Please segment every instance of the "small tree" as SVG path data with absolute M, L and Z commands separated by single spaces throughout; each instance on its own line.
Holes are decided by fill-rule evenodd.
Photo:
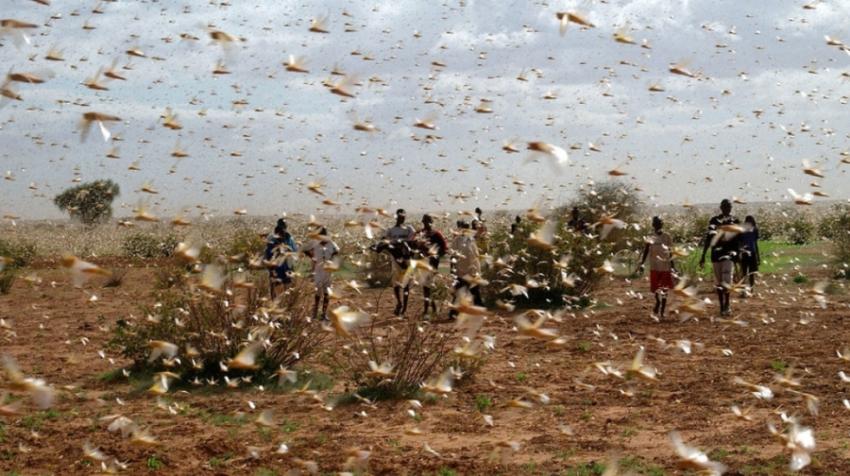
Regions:
M 112 202 L 120 193 L 119 186 L 111 180 L 98 180 L 91 182 L 87 182 L 65 190 L 54 198 L 54 203 L 62 212 L 68 212 L 72 219 L 78 219 L 85 224 L 92 224 L 102 222 L 112 218 Z

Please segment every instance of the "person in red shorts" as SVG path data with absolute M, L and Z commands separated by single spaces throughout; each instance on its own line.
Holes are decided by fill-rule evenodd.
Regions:
M 650 261 L 650 287 L 655 296 L 655 304 L 652 316 L 658 319 L 664 318 L 668 291 L 674 287 L 673 274 L 675 267 L 672 257 L 672 238 L 663 231 L 663 220 L 656 215 L 652 220 L 652 226 L 655 234 L 646 238 L 646 244 L 642 256 L 640 267 L 640 273 L 644 271 L 644 264 L 648 257 Z

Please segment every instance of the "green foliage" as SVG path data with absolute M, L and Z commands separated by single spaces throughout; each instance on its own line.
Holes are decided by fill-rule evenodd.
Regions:
M 605 261 L 616 255 L 626 256 L 641 246 L 643 234 L 632 225 L 638 221 L 642 202 L 636 190 L 630 185 L 618 182 L 607 182 L 581 190 L 575 199 L 552 212 L 546 220 L 555 221 L 555 235 L 551 250 L 529 245 L 528 237 L 537 232 L 542 225 L 527 220 L 519 225 L 517 233 L 512 237 L 506 230 L 496 230 L 491 233 L 491 254 L 495 261 L 482 272 L 491 285 L 484 289 L 484 301 L 509 300 L 522 307 L 582 307 L 590 303 L 590 294 L 609 276 L 599 270 Z M 627 224 L 626 229 L 614 230 L 604 239 L 598 236 L 600 229 L 589 226 L 604 216 L 614 216 Z M 582 220 L 588 223 L 588 228 L 582 232 L 569 228 L 570 212 L 574 206 L 579 208 Z M 506 289 L 511 283 L 527 287 L 527 296 L 511 296 Z M 537 286 L 526 286 L 531 279 Z
M 161 236 L 152 233 L 144 232 L 138 232 L 128 235 L 122 242 L 122 250 L 125 256 L 133 258 L 148 259 L 167 257 L 171 256 L 174 250 L 180 241 L 178 237 L 171 233 Z
M 284 420 L 281 424 L 281 430 L 286 433 L 292 433 L 298 430 L 300 425 L 297 421 Z
M 585 464 L 568 468 L 562 474 L 565 476 L 601 476 L 605 470 L 605 466 L 596 462 L 590 462 Z
M 228 256 L 254 257 L 264 251 L 266 242 L 265 237 L 251 228 L 246 227 L 242 227 L 236 229 L 232 234 L 230 240 L 225 244 L 224 253 Z
M 487 395 L 480 394 L 475 396 L 475 404 L 478 411 L 482 413 L 492 406 L 493 402 L 491 397 Z
M 65 190 L 54 198 L 54 203 L 62 212 L 68 212 L 72 219 L 77 219 L 84 224 L 93 224 L 108 221 L 112 216 L 112 202 L 120 193 L 119 186 L 111 180 L 98 180 L 91 182 L 87 182 Z
M 711 214 L 695 210 L 691 212 L 672 215 L 664 217 L 664 229 L 671 238 L 674 243 L 681 244 L 691 244 L 695 245 L 699 244 L 706 234 Z
M 61 416 L 57 410 L 51 409 L 50 410 L 42 411 L 26 415 L 21 421 L 21 424 L 26 428 L 33 431 L 38 431 L 42 426 L 45 421 L 52 421 L 57 419 Z
M 0 256 L 7 259 L 5 266 L 7 268 L 19 268 L 26 267 L 37 255 L 37 247 L 35 243 L 29 241 L 19 240 L 13 241 L 0 239 Z
M 786 230 L 784 234 L 785 238 L 791 243 L 801 245 L 809 243 L 815 238 L 816 226 L 813 220 L 807 216 L 799 212 L 791 215 L 785 225 Z
M 640 458 L 636 457 L 625 457 L 619 461 L 620 468 L 624 471 L 632 471 L 638 474 L 648 476 L 663 476 L 667 473 L 661 468 L 651 464 Z
M 775 361 L 771 361 L 770 365 L 772 369 L 776 372 L 783 372 L 787 369 L 788 365 L 787 363 L 781 360 L 773 360 Z
M 146 464 L 147 468 L 151 470 L 156 471 L 163 468 L 164 464 L 162 460 L 157 457 L 156 455 L 152 455 L 147 459 Z
M 835 206 L 827 216 L 829 221 L 828 231 L 825 235 L 832 240 L 832 252 L 834 256 L 834 266 L 837 276 L 850 279 L 850 205 L 843 204 Z

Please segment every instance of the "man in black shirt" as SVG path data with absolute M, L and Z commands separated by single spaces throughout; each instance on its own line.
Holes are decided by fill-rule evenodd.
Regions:
M 740 232 L 740 221 L 735 217 L 731 215 L 732 205 L 728 199 L 724 199 L 720 204 L 721 214 L 713 217 L 710 220 L 701 258 L 699 264 L 701 269 L 704 268 L 707 250 L 711 247 L 711 260 L 713 268 L 716 288 L 720 306 L 721 317 L 731 315 L 730 300 L 731 290 L 734 268 L 734 263 L 739 259 L 739 243 L 738 236 Z
M 578 207 L 573 207 L 571 211 L 571 218 L 568 222 L 568 227 L 572 230 L 576 232 L 583 233 L 587 227 L 587 223 L 583 220 L 580 214 Z

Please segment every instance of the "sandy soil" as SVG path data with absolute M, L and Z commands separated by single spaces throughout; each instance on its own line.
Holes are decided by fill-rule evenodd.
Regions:
M 84 458 L 81 445 L 87 441 L 128 464 L 127 474 L 284 474 L 298 466 L 298 459 L 316 461 L 322 473 L 340 472 L 351 448 L 370 449 L 369 474 L 595 474 L 578 468 L 617 455 L 627 467 L 641 474 L 688 474 L 679 469 L 667 433 L 677 429 L 687 441 L 730 467 L 728 474 L 785 474 L 789 454 L 767 430 L 767 420 L 781 426 L 779 412 L 800 417 L 803 424 L 813 427 L 818 445 L 811 464 L 802 474 L 850 474 L 850 412 L 842 403 L 848 386 L 837 377 L 840 370 L 850 371 L 850 364 L 837 358 L 836 351 L 850 343 L 848 296 L 830 296 L 829 309 L 822 310 L 789 279 L 777 276 L 760 286 L 756 297 L 735 302 L 736 317 L 747 325 L 713 321 L 707 316 L 681 323 L 674 319 L 659 323 L 650 320 L 647 283 L 612 279 L 598 297 L 604 305 L 567 317 L 557 326 L 568 342 L 557 349 L 517 335 L 509 315 L 490 318 L 482 332 L 496 336 L 497 346 L 480 373 L 447 396 L 425 406 L 417 423 L 407 413 L 407 402 L 383 402 L 374 407 L 351 403 L 327 412 L 306 395 L 247 389 L 171 393 L 166 401 L 180 404 L 176 415 L 156 405 L 155 397 L 139 391 L 140 382 L 105 382 L 98 376 L 128 364 L 106 346 L 116 320 L 139 314 L 139 304 L 150 303 L 153 270 L 131 267 L 120 288 L 74 290 L 63 273 L 49 268 L 36 270 L 45 282 L 36 288 L 19 279 L 9 295 L 0 296 L 0 316 L 12 325 L 0 344 L 0 353 L 15 357 L 25 374 L 42 377 L 61 390 L 55 409 L 41 413 L 26 404 L 20 416 L 0 418 L 0 470 L 25 474 L 93 474 L 100 469 Z M 641 345 L 646 347 L 647 364 L 659 369 L 658 382 L 628 382 L 603 375 L 591 365 L 606 360 L 625 368 Z M 137 447 L 107 430 L 100 417 L 118 412 L 144 425 L 160 441 L 157 447 Z M 810 415 L 802 398 L 773 383 L 774 374 L 785 365 L 793 367 L 803 390 L 819 398 L 819 414 Z M 777 395 L 770 401 L 757 400 L 744 388 L 731 382 L 735 376 L 772 387 Z M 280 425 L 269 429 L 256 426 L 249 400 L 260 409 L 272 408 Z M 493 405 L 482 411 L 493 416 L 495 426 L 487 427 L 475 403 L 478 395 L 490 396 Z M 734 417 L 731 406 L 752 407 L 752 422 Z M 689 356 L 672 344 L 680 338 L 699 343 Z M 519 396 L 536 403 L 531 409 L 509 407 L 506 402 Z M 549 395 L 551 401 L 544 405 L 528 394 L 526 388 Z M 518 452 L 500 445 L 508 440 L 521 443 Z M 285 456 L 273 453 L 281 442 L 291 449 Z M 404 432 L 415 425 L 425 431 L 419 437 Z M 344 383 L 338 381 L 330 392 L 342 392 Z M 626 294 L 630 290 L 644 294 L 644 299 Z M 373 290 L 360 299 L 374 300 Z M 427 443 L 438 455 L 423 450 Z M 249 457 L 253 446 L 259 458 Z M 700 285 L 706 296 L 711 287 Z M 567 424 L 572 434 L 560 431 Z

